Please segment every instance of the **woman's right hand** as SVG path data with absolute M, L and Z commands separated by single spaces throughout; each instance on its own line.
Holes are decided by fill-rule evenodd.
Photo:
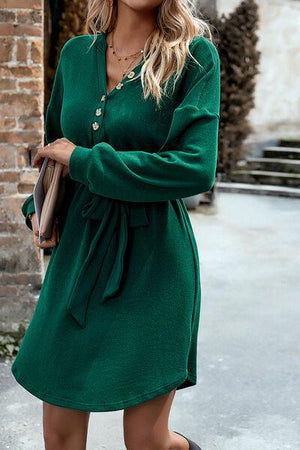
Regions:
M 55 247 L 59 241 L 59 237 L 58 226 L 57 217 L 55 220 L 52 229 L 52 234 L 50 238 L 49 239 L 45 239 L 40 245 L 39 240 L 39 231 L 37 222 L 36 213 L 31 214 L 31 221 L 34 237 L 34 242 L 36 246 L 43 249 L 44 248 Z

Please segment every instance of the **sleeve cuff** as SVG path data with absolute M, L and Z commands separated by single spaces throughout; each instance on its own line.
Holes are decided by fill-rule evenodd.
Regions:
M 27 197 L 21 208 L 23 216 L 25 217 L 25 222 L 27 226 L 30 230 L 32 230 L 32 226 L 31 222 L 29 218 L 29 215 L 35 212 L 35 209 L 33 195 L 32 193 L 29 197 Z
M 74 149 L 71 155 L 69 162 L 69 174 L 70 178 L 83 184 L 88 185 L 87 175 L 88 165 L 88 160 L 90 156 L 92 150 L 88 148 L 77 145 Z

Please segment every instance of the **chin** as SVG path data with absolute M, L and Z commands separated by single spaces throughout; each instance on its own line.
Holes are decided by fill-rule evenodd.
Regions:
M 126 5 L 130 8 L 136 11 L 144 11 L 151 10 L 159 6 L 162 2 L 162 0 L 120 0 L 120 2 L 125 4 Z

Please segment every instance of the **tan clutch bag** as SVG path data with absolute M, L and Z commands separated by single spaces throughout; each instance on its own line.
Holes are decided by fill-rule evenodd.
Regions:
M 54 221 L 61 210 L 65 194 L 65 178 L 62 177 L 63 164 L 49 158 L 45 158 L 43 162 L 39 176 L 33 191 L 35 207 L 39 229 L 39 239 L 40 243 L 51 237 Z

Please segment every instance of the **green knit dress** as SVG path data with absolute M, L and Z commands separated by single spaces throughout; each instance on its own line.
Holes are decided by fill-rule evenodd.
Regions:
M 200 267 L 196 241 L 183 198 L 207 191 L 212 187 L 215 178 L 220 106 L 220 59 L 215 46 L 206 38 L 197 35 L 189 45 L 193 58 L 187 58 L 184 69 L 172 93 L 172 84 L 159 109 L 153 97 L 144 99 L 139 75 L 143 65 L 142 61 L 108 94 L 106 87 L 106 33 L 99 33 L 94 44 L 92 35 L 75 36 L 66 42 L 60 54 L 51 97 L 46 113 L 45 130 L 47 143 L 64 136 L 76 145 L 70 159 L 64 208 L 59 217 L 60 241 L 53 250 L 34 312 L 11 370 L 17 382 L 36 397 L 54 405 L 88 411 L 110 411 L 124 409 L 177 389 L 193 386 L 197 383 L 197 340 L 200 312 Z M 32 229 L 28 216 L 35 209 L 31 194 L 21 206 L 27 227 Z

